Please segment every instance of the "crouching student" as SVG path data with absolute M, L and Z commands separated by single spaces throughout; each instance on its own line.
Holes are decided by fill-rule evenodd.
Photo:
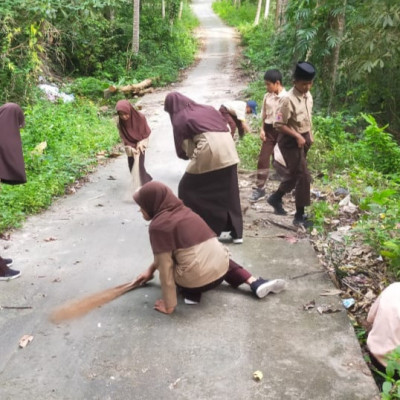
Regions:
M 308 169 L 306 157 L 313 140 L 311 114 L 312 116 L 313 99 L 310 92 L 316 72 L 314 66 L 307 62 L 298 62 L 293 75 L 294 85 L 287 95 L 281 98 L 275 117 L 274 127 L 280 132 L 277 141 L 285 166 L 275 160 L 274 165 L 282 180 L 278 190 L 268 197 L 267 202 L 273 207 L 276 214 L 286 215 L 282 202 L 283 196 L 295 189 L 295 199 L 296 211 L 293 222 L 294 225 L 310 226 L 310 222 L 306 218 L 304 213 L 305 207 L 310 205 L 310 192 L 311 176 Z
M 224 280 L 236 288 L 243 284 L 249 285 L 252 292 L 258 298 L 263 298 L 270 293 L 278 293 L 285 289 L 286 283 L 283 279 L 268 280 L 253 277 L 248 271 L 230 259 L 228 251 L 218 240 L 215 233 L 208 226 L 200 216 L 184 205 L 182 201 L 176 197 L 170 189 L 162 183 L 153 181 L 145 185 L 134 194 L 134 199 L 139 206 L 145 220 L 150 221 L 149 230 L 150 241 L 154 256 L 154 261 L 147 270 L 138 276 L 138 280 L 142 285 L 153 278 L 154 273 L 158 269 L 161 284 L 162 298 L 155 303 L 154 308 L 162 313 L 171 314 L 177 306 L 177 287 L 183 296 L 186 304 L 199 304 L 203 292 L 211 289 L 221 284 Z
M 233 101 L 228 101 L 221 105 L 219 111 L 222 115 L 226 121 L 230 129 L 232 137 L 234 137 L 237 127 L 238 133 L 240 138 L 243 138 L 245 134 L 251 132 L 251 128 L 249 126 L 246 121 L 246 114 L 257 115 L 257 104 L 254 100 L 250 100 L 246 102 L 238 100 Z
M 369 325 L 370 329 L 367 340 L 367 345 L 372 357 L 372 362 L 379 370 L 384 371 L 387 364 L 387 355 L 400 345 L 400 282 L 395 282 L 383 290 L 373 304 L 368 314 L 367 321 Z

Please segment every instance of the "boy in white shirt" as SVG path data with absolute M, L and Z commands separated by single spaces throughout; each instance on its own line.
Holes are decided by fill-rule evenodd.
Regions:
M 250 100 L 246 102 L 238 100 L 224 102 L 221 106 L 219 110 L 225 119 L 230 129 L 233 138 L 237 127 L 239 135 L 241 139 L 244 135 L 244 134 L 252 131 L 246 121 L 246 114 L 251 114 L 256 115 L 257 102 Z

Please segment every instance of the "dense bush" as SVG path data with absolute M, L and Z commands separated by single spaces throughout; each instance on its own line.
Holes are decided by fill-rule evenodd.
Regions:
M 131 0 L 111 1 L 87 0 L 80 2 L 59 2 L 55 0 L 5 0 L 0 9 L 0 94 L 0 103 L 11 101 L 26 105 L 33 101 L 32 90 L 36 85 L 40 74 L 49 80 L 53 79 L 86 77 L 95 78 L 102 82 L 111 82 L 115 84 L 121 82 L 133 83 L 149 77 L 157 78 L 153 83 L 161 85 L 176 80 L 180 70 L 192 63 L 198 42 L 190 34 L 197 22 L 186 3 L 181 19 L 177 19 L 177 0 L 167 0 L 167 15 L 163 19 L 161 15 L 161 2 L 153 0 L 141 1 L 140 46 L 138 55 L 132 52 L 132 29 L 133 9 Z M 90 96 L 98 89 L 91 87 Z M 95 85 L 99 88 L 104 85 Z

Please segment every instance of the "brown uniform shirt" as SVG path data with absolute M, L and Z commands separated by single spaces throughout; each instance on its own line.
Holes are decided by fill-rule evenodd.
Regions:
M 205 132 L 194 136 L 193 139 L 185 139 L 183 142 L 182 147 L 190 161 L 186 169 L 186 172 L 194 174 L 200 174 L 225 168 L 239 163 L 239 159 L 235 144 L 232 138 L 231 133 L 227 131 L 228 132 Z
M 177 302 L 176 291 L 176 284 L 182 287 L 191 288 L 201 287 L 213 282 L 225 275 L 229 266 L 229 253 L 227 248 L 220 243 L 216 237 L 214 237 L 206 241 L 186 249 L 178 249 L 170 253 L 164 253 L 155 255 L 155 261 L 159 272 L 163 298 L 167 308 L 176 306 Z
M 308 92 L 304 95 L 294 87 L 288 91 L 287 95 L 281 98 L 275 118 L 274 127 L 279 130 L 279 126 L 286 125 L 300 134 L 303 134 L 311 131 L 312 123 L 311 116 L 313 104 L 313 99 L 311 93 Z
M 281 98 L 287 95 L 287 91 L 283 88 L 279 94 L 271 93 L 267 93 L 264 95 L 261 113 L 261 118 L 263 123 L 267 124 L 272 125 L 275 121 L 276 112 L 279 106 Z

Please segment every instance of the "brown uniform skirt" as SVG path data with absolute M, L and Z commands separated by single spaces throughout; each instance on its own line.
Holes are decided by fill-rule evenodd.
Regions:
M 218 235 L 225 231 L 230 231 L 233 238 L 242 238 L 243 232 L 243 224 L 240 201 L 237 172 L 237 164 L 225 168 L 201 174 L 197 174 L 185 173 L 180 181 L 178 189 L 178 195 L 185 205 L 201 216 L 214 232 Z

